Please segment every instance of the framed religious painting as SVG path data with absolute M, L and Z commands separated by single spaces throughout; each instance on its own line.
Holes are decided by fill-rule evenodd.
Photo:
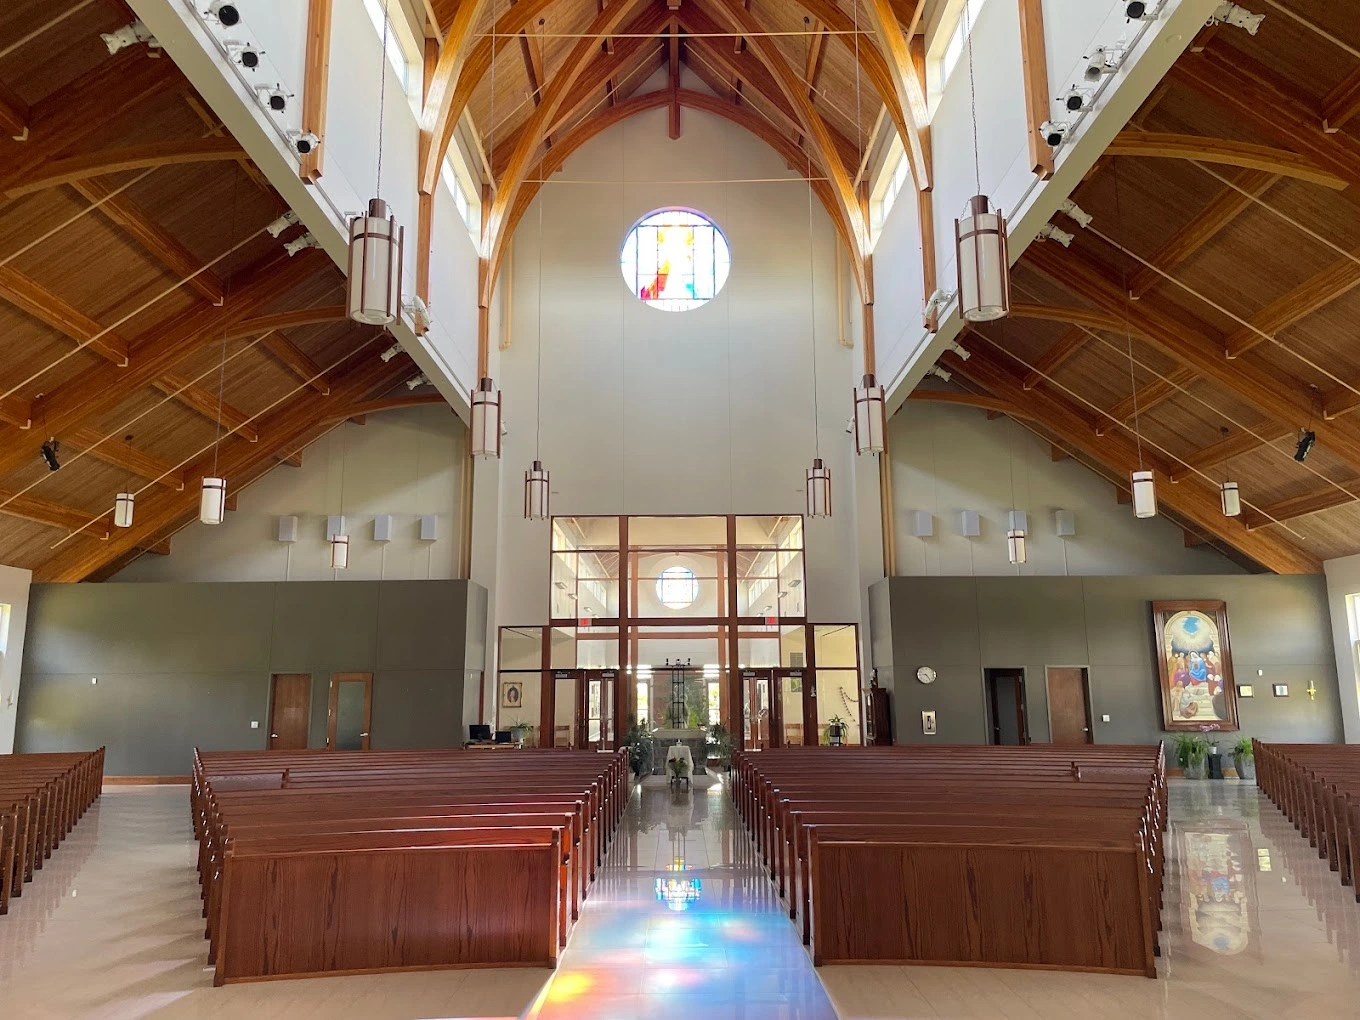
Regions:
M 1163 728 L 1168 731 L 1209 731 L 1239 730 L 1226 605 L 1224 601 L 1160 601 L 1152 603 L 1152 610 L 1159 684 L 1162 702 Z

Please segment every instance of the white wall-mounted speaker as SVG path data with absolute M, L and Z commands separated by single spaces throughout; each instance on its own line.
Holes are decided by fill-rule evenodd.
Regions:
M 1055 530 L 1058 537 L 1072 537 L 1076 535 L 1076 524 L 1074 511 L 1059 508 L 1055 513 Z
M 960 514 L 959 526 L 961 536 L 971 538 L 981 537 L 981 520 L 979 511 L 969 510 L 962 510 Z
M 1028 520 L 1026 511 L 1014 510 L 1008 511 L 1008 530 L 1013 531 L 1028 532 Z
M 298 539 L 298 517 L 293 515 L 286 515 L 278 517 L 277 528 L 277 541 L 285 543 L 295 543 Z
M 932 537 L 934 532 L 933 516 L 930 512 L 922 510 L 911 510 L 908 515 L 908 525 L 909 533 L 915 537 Z
M 393 519 L 391 515 L 377 515 L 374 520 L 373 527 L 373 538 L 375 542 L 388 542 L 392 540 L 393 526 Z
M 432 542 L 438 540 L 438 519 L 436 515 L 422 515 L 419 519 L 419 540 Z
M 325 538 L 329 541 L 338 535 L 347 535 L 348 532 L 346 519 L 344 515 L 330 515 L 327 518 Z

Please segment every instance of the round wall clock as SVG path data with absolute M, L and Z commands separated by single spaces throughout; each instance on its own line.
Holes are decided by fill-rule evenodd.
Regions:
M 937 675 L 935 670 L 928 666 L 922 666 L 917 670 L 916 675 L 919 682 L 923 684 L 930 684 L 934 682 Z

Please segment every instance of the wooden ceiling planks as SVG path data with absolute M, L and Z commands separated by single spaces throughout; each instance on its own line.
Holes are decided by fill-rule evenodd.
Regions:
M 108 0 L 84 8 L 0 58 L 0 93 L 27 106 L 27 141 L 0 141 L 0 305 L 0 527 L 0 559 L 64 581 L 105 576 L 122 558 L 162 541 L 168 505 L 192 517 L 200 478 L 217 445 L 241 471 L 229 481 L 234 490 L 278 464 L 272 444 L 282 433 L 287 457 L 324 430 L 339 404 L 379 396 L 413 369 L 405 356 L 383 365 L 375 332 L 344 319 L 341 272 L 318 251 L 286 258 L 281 243 L 261 230 L 286 207 L 169 60 L 132 46 L 111 57 L 97 35 L 121 26 L 132 17 L 124 5 Z M 17 0 L 0 12 L 0 38 L 21 38 L 52 16 L 52 4 Z M 129 486 L 139 492 L 133 536 L 110 525 L 114 494 Z M 61 470 L 51 473 L 38 457 L 38 445 L 50 435 L 60 441 Z M 336 391 L 333 370 L 348 383 Z M 228 360 L 221 370 L 224 333 Z

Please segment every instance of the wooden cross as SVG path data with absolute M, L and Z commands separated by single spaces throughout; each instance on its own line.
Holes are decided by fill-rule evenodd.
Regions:
M 1317 691 L 1312 680 L 1310 680 L 1310 684 L 1306 690 L 1311 700 L 1315 700 Z

